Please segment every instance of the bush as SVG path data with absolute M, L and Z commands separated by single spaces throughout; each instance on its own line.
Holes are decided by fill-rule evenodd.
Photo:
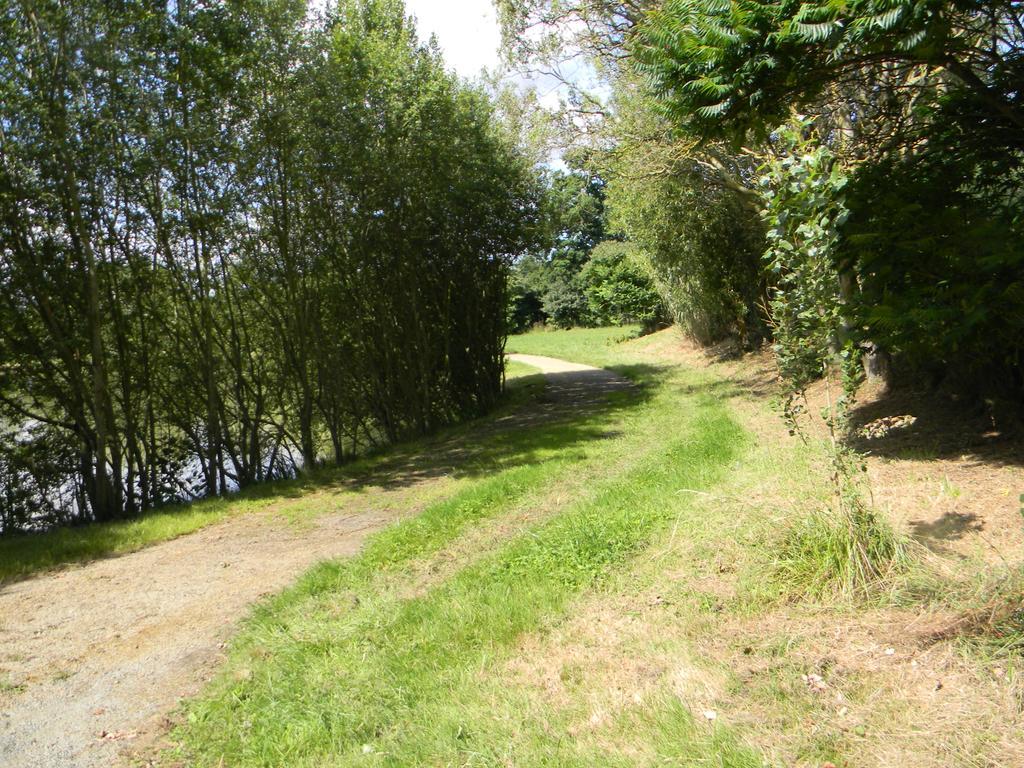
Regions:
M 851 216 L 842 230 L 841 256 L 855 265 L 860 288 L 854 308 L 855 327 L 891 352 L 896 374 L 916 379 L 925 371 L 969 395 L 1017 400 L 1024 389 L 1024 200 L 1024 157 L 1010 153 L 989 159 L 983 155 L 989 150 L 940 134 L 931 136 L 926 150 L 861 168 L 854 176 L 847 192 Z
M 559 328 L 566 329 L 578 326 L 589 326 L 593 324 L 584 288 L 578 274 L 573 274 L 565 270 L 555 269 L 543 297 L 543 310 L 552 324 Z
M 660 297 L 654 284 L 649 266 L 644 263 L 630 244 L 616 241 L 605 241 L 595 247 L 581 274 L 591 319 L 597 325 L 613 325 L 640 324 L 649 332 L 665 321 L 666 314 Z
M 767 229 L 766 267 L 774 277 L 769 303 L 774 334 L 774 346 L 781 374 L 789 386 L 798 391 L 821 375 L 825 366 L 835 363 L 845 353 L 849 358 L 848 340 L 844 338 L 848 310 L 840 294 L 841 280 L 835 253 L 839 238 L 838 229 L 848 214 L 843 193 L 847 178 L 835 156 L 828 148 L 804 137 L 808 124 L 798 122 L 777 129 L 777 156 L 762 169 L 760 179 L 765 201 L 763 216 Z
M 706 181 L 692 161 L 676 159 L 671 147 L 643 145 L 643 156 L 623 153 L 607 190 L 612 223 L 633 241 L 654 270 L 656 287 L 671 317 L 694 340 L 707 345 L 733 335 L 746 343 L 758 342 L 766 333 L 762 312 L 765 284 L 761 268 L 761 256 L 764 250 L 764 230 L 756 211 L 741 201 L 735 192 Z M 644 164 L 657 164 L 657 172 L 643 173 Z

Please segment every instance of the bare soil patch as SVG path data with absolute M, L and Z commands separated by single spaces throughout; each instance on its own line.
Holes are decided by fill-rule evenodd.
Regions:
M 2 666 L 6 679 L 22 690 L 9 692 L 2 702 L 0 765 L 21 768 L 110 765 L 120 748 L 143 742 L 160 729 L 162 716 L 182 697 L 195 693 L 221 658 L 221 647 L 248 606 L 260 597 L 283 588 L 301 571 L 321 559 L 354 554 L 367 534 L 395 517 L 385 504 L 321 517 L 311 527 L 300 529 L 258 516 L 237 518 L 141 551 L 17 583 L 0 592 Z

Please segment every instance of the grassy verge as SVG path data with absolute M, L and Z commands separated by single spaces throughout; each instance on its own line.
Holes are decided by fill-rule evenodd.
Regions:
M 505 369 L 506 382 L 512 382 L 516 380 L 535 375 L 540 373 L 539 369 L 515 360 L 506 360 Z
M 683 373 L 679 381 L 652 383 L 649 398 L 592 433 L 599 442 L 551 454 L 546 463 L 511 466 L 495 477 L 478 480 L 461 495 L 378 535 L 358 558 L 315 568 L 298 585 L 261 608 L 237 642 L 228 668 L 202 699 L 192 703 L 177 735 L 179 758 L 192 765 L 634 765 L 639 764 L 761 766 L 764 760 L 727 730 L 698 724 L 677 698 L 665 696 L 654 707 L 609 719 L 608 738 L 570 739 L 564 734 L 572 712 L 546 706 L 538 713 L 527 689 L 508 684 L 499 671 L 516 656 L 521 637 L 546 632 L 568 617 L 583 595 L 599 594 L 697 501 L 696 495 L 678 493 L 715 487 L 746 448 L 747 439 L 721 400 L 699 394 L 702 377 Z M 424 586 L 403 575 L 428 573 L 452 559 L 451 545 L 473 523 L 504 514 L 525 497 L 534 498 L 546 487 L 556 491 L 589 472 L 585 491 L 577 486 L 549 515 L 478 551 L 460 551 L 460 561 Z M 545 429 L 530 429 L 514 439 L 546 445 Z M 641 760 L 621 740 L 628 735 L 644 747 Z M 566 354 L 569 344 L 534 351 L 548 355 Z M 618 363 L 633 362 L 618 352 Z
M 801 535 L 802 525 L 831 502 L 827 461 L 819 447 L 788 438 L 765 393 L 753 394 L 749 385 L 678 365 L 666 353 L 666 338 L 617 343 L 621 329 L 531 334 L 510 340 L 510 350 L 614 366 L 642 383 L 635 395 L 543 427 L 526 422 L 477 454 L 480 471 L 464 472 L 457 492 L 372 539 L 359 557 L 313 568 L 296 586 L 259 606 L 231 647 L 229 662 L 201 697 L 184 705 L 165 764 L 195 766 L 715 766 L 722 768 L 800 767 L 1021 765 L 1020 711 L 1013 702 L 1022 625 L 1018 601 L 996 616 L 979 609 L 972 648 L 991 639 L 995 669 L 964 660 L 964 643 L 928 640 L 928 607 L 807 588 L 838 583 L 834 573 L 851 559 L 842 541 Z M 1006 581 L 999 591 L 1019 596 L 1019 583 Z
M 233 515 L 260 508 L 271 501 L 271 496 L 260 499 L 217 499 L 155 511 L 133 520 L 57 529 L 39 534 L 16 535 L 0 538 L 0 583 L 23 577 L 71 563 L 85 562 L 103 557 L 135 551 L 152 544 L 188 534 Z
M 147 513 L 135 519 L 56 529 L 43 533 L 0 537 L 0 584 L 53 568 L 132 552 L 154 544 L 192 533 L 233 516 L 269 510 L 282 511 L 287 517 L 292 506 L 303 519 L 336 508 L 341 495 L 360 493 L 358 481 L 391 461 L 424 453 L 426 446 L 472 432 L 534 400 L 543 389 L 543 380 L 532 367 L 515 362 L 507 370 L 508 390 L 505 403 L 495 415 L 468 425 L 458 425 L 443 431 L 436 437 L 399 446 L 341 468 L 320 470 L 306 474 L 298 479 L 264 484 L 230 496 L 171 506 Z M 321 489 L 327 489 L 329 493 L 314 495 Z
M 506 345 L 506 352 L 548 356 L 596 366 L 616 369 L 631 362 L 629 355 L 623 355 L 621 348 L 624 341 L 636 338 L 640 331 L 639 325 L 606 328 L 576 329 L 570 332 L 539 329 L 521 335 L 510 337 Z

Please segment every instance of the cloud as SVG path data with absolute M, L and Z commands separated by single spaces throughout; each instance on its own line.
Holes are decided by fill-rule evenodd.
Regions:
M 476 78 L 484 68 L 495 70 L 499 64 L 500 34 L 495 10 L 491 0 L 406 0 L 407 13 L 416 17 L 420 38 L 425 41 L 435 34 L 447 64 L 463 77 Z

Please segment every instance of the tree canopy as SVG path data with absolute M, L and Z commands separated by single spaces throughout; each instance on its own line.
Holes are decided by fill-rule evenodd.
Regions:
M 633 49 L 639 71 L 650 77 L 656 92 L 679 123 L 702 136 L 742 135 L 751 130 L 763 134 L 788 118 L 791 109 L 805 110 L 840 91 L 850 100 L 848 121 L 876 119 L 885 106 L 886 89 L 899 89 L 906 100 L 928 86 L 926 74 L 937 69 L 972 97 L 979 114 L 1008 132 L 1024 130 L 1024 99 L 1021 95 L 1024 6 L 1016 0 L 991 0 L 983 3 L 942 0 L 855 0 L 816 2 L 770 2 L 699 0 L 669 0 L 647 15 L 637 31 Z
M 539 179 L 483 92 L 449 75 L 437 49 L 419 42 L 399 0 L 342 0 L 316 20 L 300 0 L 243 1 L 183 0 L 155 6 L 143 0 L 20 3 L 10 0 L 0 14 L 0 378 L 0 529 L 131 515 L 160 503 L 236 488 L 328 461 L 344 461 L 362 449 L 489 409 L 501 390 L 507 267 L 516 255 L 535 248 L 540 230 Z
M 1022 177 L 1024 165 L 1024 6 L 1017 0 L 823 0 L 819 2 L 731 0 L 670 0 L 637 3 L 536 1 L 505 10 L 510 55 L 535 68 L 563 57 L 587 56 L 611 83 L 612 98 L 602 105 L 603 125 L 589 152 L 606 179 L 610 215 L 650 260 L 672 314 L 695 339 L 706 342 L 767 323 L 784 371 L 794 386 L 801 386 L 832 364 L 841 364 L 854 379 L 858 362 L 900 380 L 940 382 L 987 403 L 1019 401 L 1022 390 Z

